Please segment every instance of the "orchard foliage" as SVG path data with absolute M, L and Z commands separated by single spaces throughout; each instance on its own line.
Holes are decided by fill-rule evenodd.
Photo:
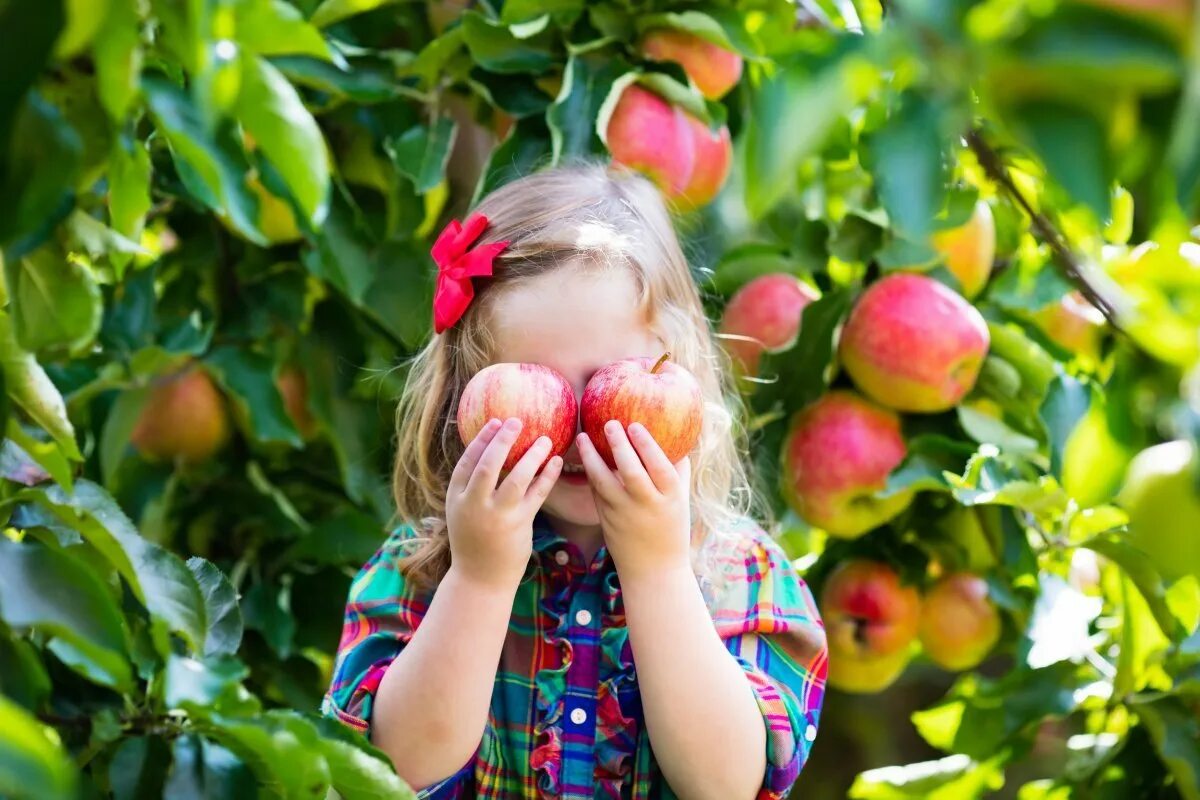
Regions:
M 756 467 L 785 543 L 819 594 L 830 625 L 834 685 L 898 693 L 914 671 L 963 670 L 948 691 L 910 719 L 941 760 L 909 765 L 861 763 L 854 798 L 978 797 L 1021 775 L 1020 798 L 1200 798 L 1200 243 L 1200 17 L 1188 0 L 749 0 L 745 2 L 273 0 L 10 0 L 0 5 L 4 91 L 0 93 L 0 233 L 4 270 L 0 341 L 4 537 L 0 537 L 0 794 L 13 797 L 164 796 L 406 797 L 407 791 L 376 750 L 314 713 L 329 676 L 348 581 L 391 524 L 388 442 L 405 359 L 430 334 L 431 236 L 484 192 L 543 165 L 609 155 L 651 175 L 675 206 L 685 245 L 714 320 L 736 290 L 767 274 L 789 297 L 746 302 L 721 328 L 738 356 Z M 868 299 L 908 272 L 937 283 L 977 358 L 962 370 L 934 334 L 899 367 L 962 381 L 934 402 L 910 402 L 873 347 L 934 307 Z M 816 498 L 787 455 L 801 450 L 844 482 Z M 903 596 L 905 613 L 878 631 L 865 593 Z M 819 740 L 800 788 L 817 796 L 820 772 L 840 756 Z M 792 434 L 814 417 L 844 426 L 802 439 Z M 1062 755 L 1043 772 L 1034 756 L 1050 739 Z M 771 308 L 775 328 L 756 329 L 755 308 Z M 846 723 L 827 714 L 823 740 Z

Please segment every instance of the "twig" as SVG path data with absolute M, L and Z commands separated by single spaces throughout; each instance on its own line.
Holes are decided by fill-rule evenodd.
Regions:
M 1065 238 L 1045 215 L 1035 209 L 1014 182 L 998 153 L 984 140 L 980 131 L 975 129 L 968 132 L 965 137 L 968 144 L 988 176 L 1002 187 L 1029 216 L 1035 235 L 1050 248 L 1053 259 L 1067 280 L 1077 287 L 1084 297 L 1101 312 L 1116 331 L 1123 332 L 1116 307 L 1084 275 L 1085 268 L 1070 247 Z

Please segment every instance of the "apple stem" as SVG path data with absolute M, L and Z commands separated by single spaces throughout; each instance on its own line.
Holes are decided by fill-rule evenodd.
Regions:
M 662 355 L 654 365 L 650 371 L 650 374 L 655 374 L 659 369 L 664 362 L 669 359 L 671 354 L 667 352 Z

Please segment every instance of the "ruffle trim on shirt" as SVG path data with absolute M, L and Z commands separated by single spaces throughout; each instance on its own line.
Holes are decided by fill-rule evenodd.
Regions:
M 596 748 L 596 776 L 600 797 L 605 791 L 619 798 L 621 785 L 631 776 L 637 745 L 638 719 L 626 714 L 620 703 L 621 696 L 636 693 L 636 682 L 627 635 L 623 630 L 625 624 L 623 606 L 615 589 L 616 573 L 612 572 L 605 576 L 601 600 L 601 674 L 611 674 L 598 686 L 596 712 L 597 737 Z M 562 743 L 567 674 L 573 662 L 573 646 L 568 636 L 572 582 L 565 579 L 560 585 L 555 581 L 555 590 L 540 601 L 541 609 L 553 623 L 544 629 L 543 638 L 545 645 L 561 654 L 561 666 L 539 670 L 534 678 L 539 719 L 533 727 L 537 740 L 530 763 L 537 775 L 537 788 L 540 798 L 557 798 L 560 792 L 563 751 Z

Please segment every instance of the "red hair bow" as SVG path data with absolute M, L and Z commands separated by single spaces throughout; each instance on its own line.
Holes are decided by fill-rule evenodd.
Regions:
M 440 234 L 431 249 L 432 256 L 439 269 L 433 304 L 435 332 L 439 334 L 456 323 L 467 309 L 475 294 L 471 277 L 491 276 L 493 272 L 493 259 L 508 245 L 508 241 L 492 243 L 473 249 L 468 249 L 489 224 L 487 218 L 480 213 L 469 217 L 464 225 L 453 219 Z

